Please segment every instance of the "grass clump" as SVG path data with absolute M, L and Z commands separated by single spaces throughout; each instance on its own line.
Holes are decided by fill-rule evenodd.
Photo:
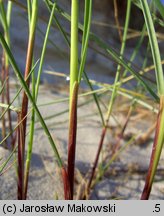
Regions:
M 0 165 L 0 176 L 3 177 L 16 163 L 17 189 L 17 198 L 21 200 L 28 198 L 29 177 L 31 173 L 32 155 L 36 147 L 35 138 L 38 131 L 38 121 L 45 134 L 54 154 L 54 165 L 59 168 L 62 183 L 63 199 L 75 199 L 75 195 L 80 199 L 89 199 L 96 185 L 103 181 L 108 172 L 112 172 L 113 166 L 117 166 L 118 160 L 122 161 L 124 156 L 129 149 L 135 148 L 134 142 L 141 142 L 145 144 L 155 128 L 155 137 L 147 175 L 141 199 L 149 199 L 159 164 L 164 141 L 164 81 L 162 63 L 163 54 L 159 47 L 159 38 L 162 44 L 163 34 L 155 30 L 156 25 L 163 27 L 163 3 L 159 1 L 154 1 L 150 4 L 145 0 L 136 1 L 126 0 L 125 20 L 120 20 L 119 13 L 119 5 L 117 1 L 113 0 L 114 9 L 110 4 L 115 20 L 108 36 L 108 40 L 104 41 L 101 36 L 95 33 L 92 23 L 96 23 L 92 15 L 95 8 L 92 0 L 86 0 L 82 3 L 77 0 L 73 0 L 69 3 L 63 2 L 63 7 L 60 1 L 43 1 L 33 0 L 25 2 L 11 1 L 5 2 L 0 0 L 0 13 L 1 29 L 0 33 L 1 53 L 1 84 L 0 88 L 1 98 L 1 139 L 0 144 L 9 149 L 9 155 Z M 55 71 L 47 72 L 53 74 L 52 79 L 58 80 L 58 76 L 70 79 L 66 81 L 54 84 L 53 88 L 61 95 L 59 87 L 62 86 L 61 90 L 65 92 L 64 98 L 59 98 L 54 101 L 40 103 L 38 99 L 41 93 L 41 80 L 47 59 L 51 57 L 48 53 L 50 46 L 53 51 L 53 59 L 57 59 L 70 64 L 70 68 L 66 68 L 68 73 Z M 27 47 L 24 51 L 26 58 L 25 66 L 23 70 L 17 62 L 12 42 L 13 6 L 19 11 L 24 11 L 27 31 Z M 76 165 L 77 154 L 80 142 L 82 151 L 85 147 L 84 140 L 87 144 L 87 151 L 89 151 L 90 136 L 100 141 L 94 145 L 95 152 L 90 154 L 95 158 L 89 165 L 86 175 L 82 174 L 77 176 Z M 92 62 L 87 61 L 87 57 L 91 55 L 90 51 L 101 59 L 104 69 L 107 61 L 112 61 L 116 66 L 112 75 L 104 82 L 100 82 L 96 77 L 104 71 L 98 71 L 94 80 L 90 78 L 93 67 Z M 136 113 L 145 116 L 153 116 L 158 113 L 156 122 L 137 138 L 137 134 L 132 134 L 126 139 L 126 134 Z M 67 154 L 64 159 L 59 143 L 55 137 L 56 128 L 67 123 L 68 132 L 67 147 Z M 78 136 L 81 132 L 79 124 L 84 121 L 90 121 L 91 126 L 96 120 L 100 125 L 95 127 L 95 131 L 100 127 L 100 138 L 97 133 L 90 135 L 86 128 L 84 137 L 79 141 Z M 133 17 L 132 11 L 135 7 L 143 13 L 143 23 L 142 30 L 130 29 L 130 24 Z M 67 49 L 63 50 L 55 39 L 54 29 L 63 38 L 62 42 Z M 91 113 L 84 113 L 81 117 L 78 111 L 83 107 L 89 107 L 92 102 Z M 54 108 L 57 105 L 68 101 L 68 108 L 60 110 Z M 42 112 L 42 108 L 49 110 L 52 105 L 54 112 L 52 116 L 47 112 L 45 117 Z M 132 52 L 128 56 L 129 44 L 134 36 L 137 43 L 133 43 Z M 37 43 L 41 33 L 43 38 L 39 53 Z M 105 137 L 110 134 L 113 139 L 105 146 Z M 79 192 L 77 195 L 77 177 L 80 177 Z M 18 86 L 15 94 L 11 86 L 14 78 L 14 86 Z M 47 17 L 39 13 L 43 8 L 46 12 Z M 69 14 L 64 4 L 68 4 L 71 10 Z M 114 29 L 116 29 L 117 40 L 113 39 Z M 58 122 L 58 117 L 67 116 L 64 120 Z M 111 123 L 114 118 L 116 129 L 112 128 Z M 12 119 L 13 112 L 16 116 L 16 124 Z M 143 128 L 143 126 L 136 123 L 135 128 Z M 134 64 L 140 59 L 140 67 Z M 100 64 L 94 60 L 95 68 Z M 44 22 L 45 30 L 39 24 Z M 116 46 L 109 42 L 112 39 Z M 125 117 L 121 122 L 120 115 Z M 144 56 L 139 57 L 144 50 Z M 87 87 L 81 87 L 84 82 Z M 101 25 L 107 26 L 106 22 L 102 24 Z M 17 29 L 16 35 L 20 34 Z M 107 175 L 110 182 L 111 177 Z M 50 89 L 50 82 L 47 87 Z M 69 94 L 65 91 L 69 89 Z M 52 121 L 50 126 L 49 121 Z

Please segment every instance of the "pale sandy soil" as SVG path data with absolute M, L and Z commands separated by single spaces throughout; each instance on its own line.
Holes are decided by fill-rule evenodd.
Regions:
M 96 185 L 91 192 L 90 199 L 139 199 L 144 185 L 144 181 L 149 161 L 153 139 L 153 133 L 145 143 L 138 145 L 133 142 L 117 157 L 103 177 Z M 30 176 L 28 195 L 28 199 L 54 199 L 58 196 L 59 199 L 63 199 L 63 193 L 59 170 L 56 163 L 52 149 L 44 132 L 39 123 L 36 123 L 36 129 L 34 139 L 33 153 Z M 78 129 L 76 155 L 76 185 L 79 186 L 83 178 L 93 163 L 97 149 L 101 133 L 101 121 L 99 116 L 97 113 L 97 109 L 93 101 L 83 106 L 79 107 L 78 112 Z M 48 126 L 59 150 L 60 154 L 65 162 L 67 157 L 68 120 L 68 111 L 65 114 L 59 115 L 54 118 L 52 116 L 68 109 L 68 101 L 51 105 L 39 107 L 44 118 L 51 116 L 50 119 L 46 120 Z M 16 176 L 15 167 L 13 166 L 0 177 L 0 183 L 1 187 L 0 194 L 0 199 L 17 199 Z M 127 138 L 121 141 L 122 145 L 126 143 L 129 137 L 135 135 L 139 136 L 140 133 L 144 133 L 149 126 L 153 123 L 155 116 L 149 116 L 147 112 L 144 117 L 134 113 L 130 120 L 128 130 L 125 131 Z M 110 154 L 111 146 L 116 143 L 116 135 L 119 129 L 118 124 L 122 125 L 125 120 L 126 111 L 119 112 L 116 110 L 110 122 L 110 127 L 107 134 L 101 159 Z M 164 169 L 163 165 L 164 159 L 164 154 L 163 152 L 158 171 L 150 198 L 151 199 L 164 199 Z M 38 104 L 48 103 L 68 96 L 65 89 L 59 92 L 54 88 L 47 89 L 47 86 L 41 86 Z M 2 158 L 0 164 L 8 157 L 10 152 L 1 147 L 0 148 L 0 158 Z M 83 97 L 79 99 L 79 104 L 83 104 L 87 99 Z M 110 160 L 111 156 L 107 156 L 106 161 Z M 116 108 L 121 110 L 121 106 Z M 9 164 L 11 164 L 14 159 L 13 158 Z M 113 119 L 117 118 L 117 122 Z M 14 89 L 12 93 L 14 94 Z

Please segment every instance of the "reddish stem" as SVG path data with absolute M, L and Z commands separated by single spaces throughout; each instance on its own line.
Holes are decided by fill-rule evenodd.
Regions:
M 26 131 L 26 127 L 28 106 L 28 98 L 24 90 L 23 94 L 22 103 L 22 107 L 20 117 L 20 121 L 22 121 L 19 127 L 20 127 L 18 131 L 18 178 L 20 178 L 18 182 L 19 182 L 18 189 L 18 199 L 25 199 L 24 194 L 24 167 L 25 149 L 25 145 Z M 30 78 L 28 78 L 30 70 L 31 70 L 33 55 L 34 39 L 33 37 L 33 40 L 29 40 L 27 54 L 26 61 L 26 65 L 24 79 L 25 80 L 28 87 L 30 86 Z M 20 186 L 21 184 L 21 188 Z M 20 193 L 19 191 L 20 189 Z
M 157 123 L 156 128 L 155 137 L 154 141 L 151 155 L 150 162 L 147 175 L 145 182 L 145 185 L 141 196 L 141 200 L 148 200 L 150 195 L 151 190 L 154 178 L 154 175 L 152 178 L 152 173 L 155 159 L 157 147 L 158 144 L 159 134 L 161 124 L 161 120 L 162 112 L 164 112 L 164 99 L 163 96 L 160 100 L 160 107 L 157 119 Z
M 91 174 L 91 176 L 88 183 L 87 188 L 88 193 L 89 193 L 93 178 L 95 174 L 95 172 L 98 162 L 99 158 L 102 148 L 104 142 L 105 134 L 106 136 L 107 127 L 107 123 L 106 126 L 103 128 L 100 141 L 99 144 L 98 150 L 96 156 L 92 169 Z
M 112 151 L 112 156 L 116 153 L 120 146 L 121 142 L 121 141 L 123 138 L 124 137 L 124 133 L 126 129 L 129 122 L 130 117 L 132 112 L 132 108 L 131 106 L 128 112 L 127 116 L 125 120 L 125 122 L 121 131 L 121 132 L 118 137 L 118 140 Z
M 63 180 L 64 190 L 64 196 L 65 200 L 70 200 L 71 199 L 70 188 L 69 184 L 68 175 L 66 170 L 65 167 L 62 167 L 61 170 Z
M 23 190 L 22 190 L 24 186 L 23 183 L 24 183 L 23 179 L 24 171 L 24 157 L 23 159 L 24 155 L 22 150 L 22 145 L 20 145 L 20 140 L 22 140 L 22 126 L 21 128 L 22 124 L 20 122 L 20 125 L 18 127 L 18 178 L 17 182 L 18 186 L 18 192 L 17 197 L 18 195 L 18 200 L 24 199 L 23 198 Z M 21 116 L 19 112 L 18 117 L 18 125 L 21 120 Z
M 73 89 L 73 94 L 71 104 L 70 118 L 69 133 L 68 153 L 68 178 L 70 186 L 70 199 L 73 199 L 74 183 L 74 178 L 75 160 L 76 142 L 77 123 L 77 103 L 78 87 L 78 83 L 75 83 L 75 85 Z
M 2 71 L 1 73 L 2 87 L 4 83 L 6 78 L 5 73 L 5 61 L 4 54 L 3 52 L 2 59 Z M 6 120 L 4 115 L 2 118 L 2 139 L 5 138 L 6 134 Z M 5 104 L 5 87 L 4 87 L 1 98 L 3 104 L 4 102 Z M 4 143 L 4 147 L 7 148 L 7 143 L 5 139 Z M 1 108 L 3 114 L 4 111 L 4 108 Z
M 10 67 L 6 66 L 5 71 L 7 79 L 6 84 L 6 98 L 7 104 L 10 104 L 10 92 L 9 77 L 9 68 Z M 9 128 L 9 132 L 12 132 L 12 124 L 11 111 L 12 110 L 8 109 L 8 116 Z M 15 143 L 15 139 L 13 133 L 11 133 L 11 145 L 12 149 L 14 149 Z

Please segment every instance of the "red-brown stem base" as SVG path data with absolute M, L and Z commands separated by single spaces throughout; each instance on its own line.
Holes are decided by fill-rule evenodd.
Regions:
M 163 114 L 164 110 L 164 97 L 161 97 L 160 100 L 160 106 L 158 115 L 157 119 L 157 123 L 156 128 L 155 137 L 154 141 L 151 155 L 150 162 L 147 175 L 145 182 L 145 185 L 141 196 L 141 200 L 148 200 L 149 198 L 155 174 L 151 173 L 153 172 L 153 168 L 156 154 L 158 142 L 160 134 L 158 133 L 160 133 L 160 129 L 162 122 L 161 123 L 161 118 L 164 113 Z M 160 156 L 159 157 L 160 159 Z
M 68 176 L 70 187 L 70 197 L 71 201 L 73 199 L 74 183 L 74 177 L 75 159 L 76 144 L 76 140 L 77 122 L 77 101 L 78 89 L 78 85 L 77 81 L 74 85 L 73 91 L 73 95 L 71 103 L 70 117 L 69 134 L 68 152 Z
M 103 142 L 104 144 L 104 139 L 106 134 L 107 128 L 107 126 L 103 128 L 100 141 L 96 156 L 92 169 L 91 174 L 91 176 L 88 183 L 87 188 L 87 193 L 89 193 L 93 178 L 95 174 L 95 172 L 98 162 L 101 150 L 102 150 Z

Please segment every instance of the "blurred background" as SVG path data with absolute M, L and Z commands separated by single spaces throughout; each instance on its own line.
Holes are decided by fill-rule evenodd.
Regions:
M 92 25 L 91 30 L 102 39 L 117 52 L 120 53 L 121 37 L 123 30 L 126 13 L 127 0 L 116 0 L 93 0 L 93 8 Z M 63 37 L 55 24 L 54 23 L 49 39 L 48 47 L 46 54 L 42 76 L 42 82 L 47 83 L 52 86 L 56 83 L 61 83 L 65 84 L 66 80 L 60 77 L 53 76 L 44 72 L 48 71 L 52 71 L 69 74 L 69 47 L 67 46 Z M 22 72 L 24 71 L 24 68 L 26 56 L 28 29 L 27 25 L 26 0 L 15 0 L 16 4 L 13 5 L 13 9 L 11 25 L 11 32 L 12 50 Z M 103 51 L 99 51 L 99 50 L 94 43 L 90 42 L 90 47 L 87 58 L 86 72 L 88 73 L 89 78 L 102 82 L 113 83 L 117 65 L 110 57 L 105 55 Z M 140 36 L 144 24 L 141 10 L 136 6 L 132 4 L 128 38 L 124 58 L 128 60 L 129 59 Z M 42 47 L 45 31 L 47 26 L 46 22 L 49 16 L 49 12 L 44 2 L 45 1 L 39 1 L 39 13 L 38 28 L 36 40 L 35 56 L 35 60 L 39 59 Z M 133 63 L 133 67 L 139 72 L 146 54 L 148 59 L 151 62 L 150 52 L 147 52 L 147 41 L 145 37 L 143 45 Z M 56 12 L 56 15 L 59 19 L 59 21 L 69 37 L 70 27 L 70 22 L 68 21 Z M 64 10 L 66 13 L 70 14 L 71 2 L 70 0 L 61 0 L 57 2 L 60 8 Z M 84 1 L 80 1 L 81 4 L 80 9 L 80 22 L 83 23 L 83 7 Z M 161 32 L 163 30 L 158 26 L 156 26 L 157 30 Z M 162 40 L 160 41 L 160 48 L 162 49 L 163 45 Z M 120 27 L 120 31 L 118 31 L 118 24 Z M 81 34 L 79 30 L 79 39 Z M 164 37 L 162 33 L 160 37 Z M 79 47 L 80 49 L 80 42 Z

